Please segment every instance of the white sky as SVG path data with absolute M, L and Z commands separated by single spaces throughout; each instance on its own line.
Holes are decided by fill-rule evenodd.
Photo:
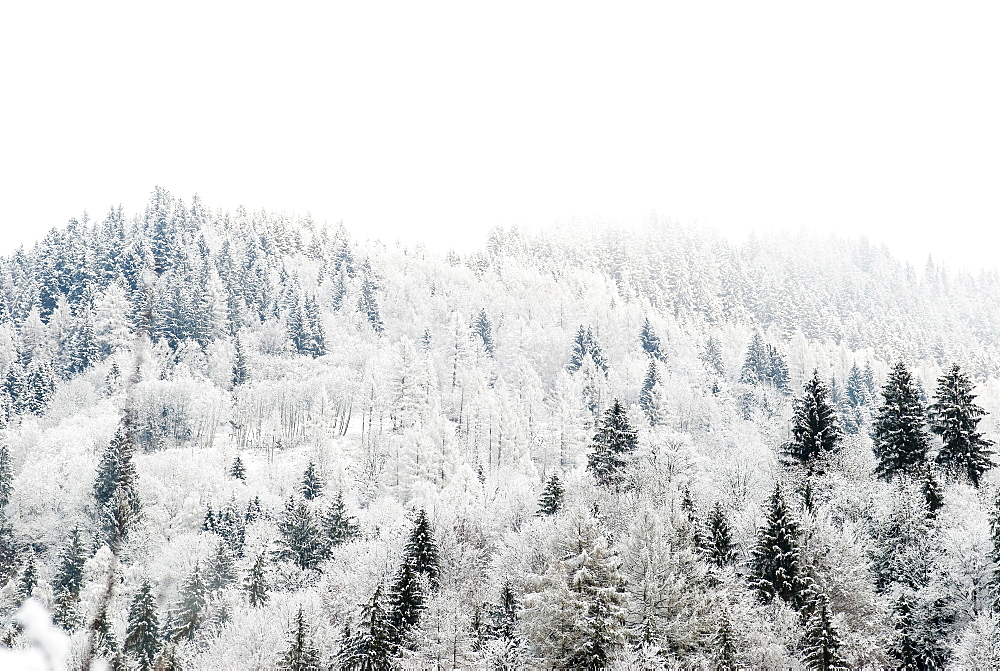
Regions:
M 10 3 L 0 8 L 0 253 L 29 242 L 86 209 L 97 219 L 118 202 L 134 214 L 157 183 L 186 199 L 196 191 L 211 206 L 296 210 L 345 224 L 360 237 L 423 239 L 436 248 L 474 246 L 494 224 L 538 225 L 576 217 L 636 221 L 651 211 L 685 222 L 700 221 L 737 237 L 752 229 L 804 227 L 879 240 L 920 265 L 930 252 L 952 265 L 995 265 L 1000 210 L 1000 5 L 960 3 L 662 2 L 654 5 L 535 2 L 378 3 Z

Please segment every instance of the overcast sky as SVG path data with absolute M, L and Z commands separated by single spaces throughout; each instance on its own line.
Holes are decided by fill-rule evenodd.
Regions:
M 894 251 L 920 264 L 929 252 L 953 265 L 994 265 L 1000 221 L 1000 7 L 997 3 L 657 3 L 653 6 L 549 2 L 457 3 L 175 3 L 6 3 L 0 13 L 0 252 L 32 241 L 86 208 L 94 219 L 118 202 L 131 212 L 139 211 L 155 184 L 186 198 L 197 191 L 209 205 L 309 211 L 319 220 L 341 220 L 360 237 L 424 239 L 433 247 L 470 248 L 495 224 L 539 225 L 577 217 L 634 222 L 652 211 L 685 222 L 702 222 L 737 238 L 752 229 L 816 229 L 888 242 Z

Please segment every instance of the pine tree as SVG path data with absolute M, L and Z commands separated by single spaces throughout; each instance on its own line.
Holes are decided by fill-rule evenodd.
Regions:
M 403 645 L 409 632 L 417 625 L 421 613 L 425 606 L 426 596 L 420 575 L 411 562 L 404 558 L 396 577 L 389 591 L 388 609 L 391 626 L 395 636 L 393 641 L 396 646 Z
M 184 582 L 180 595 L 180 600 L 174 610 L 175 614 L 171 626 L 170 636 L 173 641 L 192 640 L 207 615 L 207 601 L 208 591 L 202 576 L 200 565 L 196 562 L 192 573 Z
M 11 495 L 13 490 L 13 472 L 9 448 L 4 435 L 0 434 L 0 511 L 9 504 Z
M 805 383 L 803 396 L 796 400 L 792 420 L 792 439 L 785 447 L 786 452 L 792 460 L 806 467 L 809 473 L 822 472 L 821 460 L 838 448 L 843 436 L 833 407 L 829 400 L 826 386 L 819 377 L 818 370 L 814 370 L 814 376 Z
M 102 602 L 99 606 L 97 613 L 91 625 L 93 633 L 93 650 L 99 657 L 103 657 L 111 668 L 120 668 L 122 664 L 119 654 L 119 645 L 109 615 L 106 603 Z
M 875 471 L 880 477 L 889 480 L 899 473 L 916 474 L 926 461 L 929 444 L 929 439 L 924 426 L 925 422 L 924 411 L 915 382 L 903 363 L 899 361 L 890 372 L 883 390 L 883 402 L 873 423 L 873 436 L 876 455 L 879 461 Z
M 558 512 L 562 507 L 564 493 L 564 489 L 557 474 L 553 473 L 547 482 L 542 495 L 538 503 L 539 509 L 537 515 L 550 516 Z
M 777 597 L 793 605 L 798 605 L 801 588 L 801 579 L 799 567 L 799 527 L 785 501 L 780 484 L 776 484 L 773 494 L 770 498 L 767 519 L 764 527 L 759 530 L 757 544 L 752 553 L 750 567 L 753 584 L 761 601 L 767 604 Z
M 427 578 L 431 586 L 436 586 L 439 577 L 440 567 L 439 551 L 425 510 L 421 509 L 417 513 L 409 539 L 404 549 L 404 563 L 410 564 L 415 572 L 421 574 Z
M 18 583 L 17 588 L 18 601 L 22 601 L 31 596 L 34 589 L 38 582 L 38 576 L 34 556 L 29 557 Z
M 855 361 L 849 372 L 845 391 L 848 404 L 853 408 L 858 408 L 868 404 L 870 400 L 868 389 L 861 372 Z
M 235 357 L 231 379 L 233 390 L 244 384 L 249 380 L 249 368 L 244 349 L 239 338 L 234 339 Z
M 155 601 L 149 581 L 144 578 L 130 605 L 128 615 L 127 633 L 124 643 L 124 650 L 138 663 L 140 671 L 149 671 L 153 669 L 157 654 L 161 647 L 160 630 Z
M 803 660 L 809 668 L 821 671 L 830 671 L 847 668 L 839 652 L 840 644 L 838 634 L 833 626 L 828 597 L 821 591 L 812 605 L 812 614 L 806 624 L 804 653 Z
M 203 520 L 202 529 L 204 531 L 213 533 L 217 531 L 217 526 L 216 517 L 212 507 L 211 503 L 207 503 L 206 512 Z
M 660 339 L 655 333 L 648 317 L 645 317 L 643 325 L 640 334 L 640 343 L 644 352 L 649 356 L 653 358 L 662 360 L 663 357 L 660 346 Z
M 944 502 L 943 493 L 935 475 L 933 466 L 930 462 L 926 462 L 924 468 L 923 479 L 921 485 L 921 489 L 927 509 L 927 516 L 932 518 L 936 516 L 937 511 L 944 506 Z
M 712 641 L 712 646 L 714 653 L 715 668 L 719 671 L 738 671 L 739 656 L 734 634 L 728 614 L 724 610 L 719 619 L 716 632 Z
M 758 385 L 766 380 L 770 366 L 768 354 L 761 334 L 757 332 L 753 336 L 747 350 L 747 354 L 741 371 L 740 382 L 745 384 Z
M 76 526 L 71 532 L 70 543 L 60 552 L 59 567 L 55 575 L 52 585 L 56 603 L 54 615 L 54 620 L 64 628 L 68 630 L 75 625 L 77 617 L 75 607 L 84 583 L 84 567 L 87 557 L 87 549 L 84 543 L 80 528 Z
M 984 409 L 974 402 L 976 395 L 972 393 L 973 385 L 969 377 L 955 363 L 950 370 L 939 378 L 934 401 L 930 408 L 931 430 L 941 436 L 943 444 L 936 461 L 949 472 L 963 475 L 978 489 L 982 474 L 994 466 L 991 447 L 995 442 L 987 439 L 977 429 L 978 423 L 986 413 Z
M 229 476 L 242 481 L 246 481 L 246 473 L 245 468 L 240 456 L 238 454 L 234 460 L 229 472 Z
M 380 583 L 376 588 L 370 600 L 363 605 L 359 624 L 353 634 L 349 632 L 345 635 L 337 657 L 341 668 L 347 671 L 388 671 L 394 667 L 392 659 L 395 654 L 397 635 L 393 628 L 390 616 L 382 604 L 382 587 Z
M 284 671 L 320 671 L 320 656 L 319 651 L 313 644 L 310 638 L 309 629 L 302 607 L 300 606 L 292 629 L 289 635 L 289 647 L 283 654 L 279 662 L 278 668 Z
M 709 516 L 706 544 L 708 557 L 711 562 L 720 567 L 732 564 L 735 560 L 735 549 L 730 528 L 721 504 L 716 502 Z
M 321 308 L 315 295 L 306 299 L 304 317 L 306 324 L 308 336 L 308 341 L 305 348 L 306 352 L 315 358 L 326 354 L 326 347 L 325 330 L 323 325 Z
M 114 548 L 124 542 L 138 520 L 141 510 L 137 489 L 138 478 L 133 461 L 134 441 L 126 419 L 119 426 L 115 435 L 102 456 L 93 490 L 97 506 L 97 513 L 104 540 Z
M 376 286 L 369 267 L 366 260 L 358 303 L 358 310 L 366 316 L 374 332 L 378 335 L 382 335 L 384 328 L 375 294 Z
M 592 329 L 588 328 L 586 335 L 587 345 L 589 353 L 596 367 L 603 372 L 606 376 L 608 372 L 608 364 L 601 347 L 593 333 Z
M 306 500 L 313 500 L 321 495 L 325 484 L 313 461 L 309 461 L 307 468 L 304 474 L 302 483 L 300 487 L 300 491 Z
M 710 372 L 720 376 L 725 375 L 725 368 L 722 355 L 721 343 L 715 337 L 711 336 L 707 339 L 705 347 L 700 356 L 702 361 L 705 363 Z
M 659 422 L 659 410 L 656 397 L 654 391 L 660 381 L 658 368 L 655 360 L 651 360 L 648 367 L 646 377 L 639 395 L 639 404 L 646 415 L 651 426 L 656 426 Z
M 616 398 L 606 412 L 593 441 L 594 448 L 588 458 L 587 470 L 593 474 L 599 485 L 609 488 L 618 488 L 622 481 L 622 472 L 626 465 L 626 459 L 636 449 L 638 440 L 637 434 L 630 424 L 624 408 Z
M 261 552 L 251 569 L 246 580 L 245 587 L 250 605 L 255 608 L 265 606 L 269 599 L 269 586 L 267 581 L 266 566 L 266 554 Z
M 334 548 L 359 536 L 360 530 L 353 517 L 347 514 L 342 492 L 338 492 L 331 505 L 325 512 L 321 520 L 321 524 L 328 548 L 327 553 Z
M 205 575 L 206 586 L 209 591 L 215 591 L 224 589 L 234 582 L 237 576 L 234 556 L 228 543 L 224 541 L 219 541 L 216 547 Z
M 472 326 L 472 330 L 481 340 L 487 354 L 492 357 L 494 354 L 494 345 L 492 333 L 492 326 L 487 316 L 485 309 L 482 309 Z
M 284 512 L 278 523 L 279 536 L 276 542 L 278 546 L 274 554 L 278 559 L 292 561 L 302 570 L 315 568 L 322 559 L 324 548 L 323 536 L 315 523 L 308 507 L 304 501 L 297 503 L 290 497 L 286 504 Z
M 4 513 L 0 510 L 0 582 L 5 583 L 12 578 L 17 571 L 19 555 L 19 545 L 15 538 L 13 529 Z

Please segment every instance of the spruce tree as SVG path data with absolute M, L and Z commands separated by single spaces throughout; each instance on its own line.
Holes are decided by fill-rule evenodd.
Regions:
M 982 474 L 995 465 L 992 459 L 994 441 L 986 439 L 977 429 L 979 422 L 987 412 L 975 402 L 976 395 L 972 393 L 974 384 L 956 363 L 951 369 L 939 378 L 933 404 L 929 408 L 931 430 L 941 436 L 943 443 L 937 457 L 937 462 L 950 473 L 965 477 L 978 489 Z
M 611 407 L 607 410 L 593 439 L 593 449 L 588 458 L 587 470 L 591 472 L 600 486 L 617 489 L 622 484 L 622 472 L 626 465 L 626 458 L 636 449 L 638 442 L 637 434 L 630 424 L 624 407 L 615 398 Z
M 700 356 L 701 360 L 705 363 L 709 371 L 714 374 L 721 376 L 725 374 L 725 368 L 722 355 L 721 343 L 715 337 L 711 336 L 707 339 L 705 347 Z
M 366 260 L 358 302 L 358 310 L 366 316 L 373 330 L 377 335 L 381 335 L 384 329 L 375 293 L 376 285 L 369 266 Z
M 304 316 L 308 332 L 308 341 L 306 344 L 306 352 L 315 358 L 326 354 L 326 342 L 321 309 L 316 297 L 313 296 L 306 299 Z
M 323 514 L 321 521 L 322 530 L 326 540 L 327 548 L 327 553 L 334 548 L 359 536 L 360 530 L 353 517 L 347 513 L 342 492 L 338 492 L 332 503 Z
M 799 566 L 799 527 L 787 505 L 779 483 L 777 484 L 769 501 L 769 507 L 765 526 L 758 531 L 757 543 L 752 553 L 750 564 L 750 573 L 752 577 L 752 584 L 762 602 L 769 603 L 778 597 L 793 605 L 798 605 L 801 588 L 801 578 Z
M 235 357 L 231 379 L 233 390 L 246 383 L 249 379 L 249 368 L 244 349 L 239 338 L 236 338 L 234 342 L 235 352 Z
M 289 634 L 289 647 L 283 654 L 277 667 L 283 671 L 320 671 L 320 652 L 312 643 L 309 631 L 309 627 L 304 615 L 303 608 L 300 606 L 292 628 Z
M 425 606 L 426 596 L 419 572 L 415 570 L 413 563 L 404 558 L 396 577 L 389 591 L 388 608 L 391 627 L 394 634 L 393 642 L 397 646 L 403 645 L 409 633 L 417 624 L 421 613 Z
M 206 512 L 203 520 L 202 529 L 204 531 L 213 533 L 217 531 L 217 526 L 216 517 L 211 504 L 209 502 L 206 507 Z
M 415 572 L 426 577 L 431 586 L 436 586 L 439 576 L 439 551 L 425 510 L 421 509 L 417 513 L 409 539 L 404 549 L 404 563 L 410 564 Z
M 215 591 L 224 589 L 234 582 L 237 576 L 234 556 L 228 543 L 224 541 L 219 541 L 207 568 L 205 578 L 206 586 L 209 591 Z
M 537 515 L 551 516 L 556 513 L 561 509 L 564 495 L 564 489 L 557 474 L 553 473 L 547 482 L 544 490 L 538 503 L 539 509 Z
M 266 566 L 266 557 L 265 553 L 261 553 L 250 570 L 245 583 L 245 589 L 247 593 L 249 602 L 252 607 L 261 607 L 267 604 L 269 600 L 269 586 L 267 581 Z
M 740 375 L 740 382 L 745 384 L 758 385 L 767 379 L 770 369 L 770 363 L 767 350 L 761 334 L 757 331 L 751 339 Z
M 712 644 L 715 667 L 719 671 L 737 671 L 739 662 L 739 655 L 730 619 L 724 610 L 719 619 L 715 635 L 712 640 Z
M 926 462 L 924 468 L 923 479 L 921 485 L 921 489 L 927 510 L 927 516 L 931 518 L 935 517 L 938 510 L 944 506 L 944 502 L 943 493 L 935 475 L 933 466 L 930 462 Z
M 196 562 L 192 574 L 185 580 L 180 593 L 180 599 L 174 609 L 174 616 L 171 626 L 170 638 L 175 641 L 188 640 L 193 639 L 199 628 L 207 616 L 207 603 L 208 591 L 203 578 L 200 565 Z
M 791 460 L 806 467 L 809 473 L 822 472 L 821 460 L 837 449 L 844 435 L 838 423 L 835 411 L 829 400 L 826 386 L 820 378 L 818 370 L 814 370 L 814 375 L 805 383 L 803 396 L 796 400 L 792 420 L 792 439 L 785 447 L 786 452 Z
M 0 511 L 9 504 L 13 488 L 13 472 L 9 448 L 4 435 L 0 433 Z
M 716 565 L 722 567 L 733 563 L 735 559 L 735 549 L 730 528 L 724 511 L 720 502 L 716 502 L 709 516 L 706 543 L 707 554 L 710 561 Z
M 161 647 L 160 627 L 151 586 L 148 580 L 144 578 L 130 605 L 128 615 L 127 632 L 124 644 L 124 649 L 137 663 L 140 671 L 149 671 L 153 669 L 157 654 Z
M 315 523 L 307 505 L 303 500 L 297 503 L 290 497 L 286 504 L 284 512 L 278 523 L 279 536 L 276 542 L 277 546 L 275 554 L 278 559 L 293 561 L 302 570 L 315 568 L 323 558 L 324 544 L 321 532 Z
M 246 481 L 246 474 L 245 467 L 239 455 L 236 455 L 229 472 L 229 476 L 242 481 Z
M 394 667 L 392 660 L 397 648 L 394 642 L 398 637 L 393 628 L 391 618 L 382 603 L 382 587 L 380 583 L 376 588 L 370 600 L 362 606 L 361 618 L 353 634 L 349 632 L 344 638 L 337 658 L 341 668 L 347 671 L 388 671 Z
M 17 585 L 17 592 L 18 600 L 22 601 L 31 596 L 34 589 L 38 582 L 38 576 L 34 556 L 30 555 Z
M 97 515 L 104 540 L 114 548 L 126 540 L 128 534 L 137 522 L 141 509 L 137 490 L 138 478 L 133 461 L 134 442 L 127 417 L 119 426 L 114 437 L 105 450 L 98 468 L 98 473 L 93 489 L 95 499 L 97 506 Z
M 582 368 L 584 360 L 588 353 L 587 335 L 584 326 L 580 325 L 574 341 L 570 356 L 570 360 L 566 367 L 573 374 Z
M 659 423 L 660 415 L 656 397 L 654 391 L 660 381 L 658 368 L 655 360 L 650 360 L 647 372 L 642 389 L 639 395 L 639 404 L 646 416 L 651 426 L 655 426 Z
M 300 487 L 300 491 L 306 500 L 313 500 L 322 494 L 325 483 L 318 471 L 314 462 L 310 460 L 304 474 L 302 483 Z
M 494 354 L 494 343 L 492 333 L 492 326 L 487 316 L 485 309 L 482 309 L 472 326 L 474 333 L 479 337 L 483 344 L 485 351 L 491 358 Z
M 919 397 L 919 391 L 911 375 L 903 362 L 898 362 L 890 372 L 883 390 L 883 401 L 873 422 L 873 436 L 876 455 L 879 461 L 875 472 L 887 481 L 899 473 L 917 475 L 927 458 L 929 440 L 925 427 L 924 409 Z
M 79 527 L 75 527 L 71 532 L 69 544 L 60 552 L 59 565 L 52 584 L 55 599 L 54 620 L 67 630 L 72 628 L 76 623 L 77 615 L 75 607 L 84 583 L 84 567 L 88 553 Z
M 654 331 L 648 317 L 646 317 L 640 332 L 640 343 L 644 352 L 649 356 L 659 360 L 663 358 L 660 345 L 660 340 Z
M 825 593 L 820 592 L 812 606 L 812 614 L 809 618 L 806 625 L 804 651 L 803 660 L 808 668 L 820 671 L 830 671 L 847 668 L 839 651 L 841 645 L 836 631 L 832 623 L 832 614 L 829 607 L 829 600 Z

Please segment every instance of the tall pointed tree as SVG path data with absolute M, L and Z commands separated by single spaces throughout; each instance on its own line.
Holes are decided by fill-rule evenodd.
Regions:
M 599 485 L 609 488 L 618 488 L 622 482 L 622 472 L 626 465 L 626 459 L 636 449 L 638 442 L 637 434 L 629 421 L 624 407 L 615 399 L 603 418 L 593 439 L 593 449 L 588 458 L 587 470 L 593 474 Z
M 304 615 L 303 608 L 300 606 L 291 630 L 289 634 L 289 647 L 283 654 L 277 667 L 283 671 L 320 671 L 320 655 L 319 651 L 312 642 L 308 624 Z
M 253 565 L 246 579 L 245 586 L 249 602 L 252 607 L 261 607 L 267 604 L 269 598 L 269 588 L 266 571 L 266 553 L 261 553 Z
M 300 491 L 305 498 L 310 501 L 322 495 L 325 483 L 314 462 L 310 460 L 304 473 Z
M 925 427 L 924 409 L 916 383 L 903 362 L 899 362 L 892 369 L 883 388 L 883 401 L 873 422 L 873 434 L 875 451 L 879 462 L 875 472 L 881 477 L 888 480 L 900 473 L 915 475 L 919 472 L 927 458 L 929 439 Z
M 939 380 L 933 403 L 929 408 L 931 430 L 941 436 L 943 444 L 936 461 L 949 472 L 965 477 L 978 489 L 982 474 L 996 464 L 992 461 L 994 441 L 987 439 L 978 430 L 978 424 L 986 414 L 985 410 L 975 402 L 976 395 L 972 393 L 973 385 L 968 375 L 962 372 L 959 364 L 954 364 Z
M 820 592 L 812 606 L 812 613 L 806 624 L 804 653 L 803 660 L 809 668 L 819 671 L 833 671 L 847 668 L 840 653 L 841 644 L 837 633 L 832 623 L 832 616 L 829 605 L 829 600 L 825 593 Z
M 658 359 L 663 359 L 660 341 L 653 328 L 648 317 L 645 317 L 640 334 L 640 343 L 644 352 L 649 356 Z
M 84 581 L 84 567 L 88 553 L 79 527 L 75 527 L 71 532 L 69 544 L 60 552 L 59 567 L 52 584 L 55 598 L 54 620 L 66 629 L 71 629 L 77 622 L 76 606 Z
M 757 543 L 752 553 L 750 567 L 753 585 L 761 601 L 767 604 L 778 597 L 793 605 L 799 604 L 801 589 L 799 532 L 799 526 L 788 507 L 781 489 L 780 484 L 776 484 L 774 491 L 769 500 L 767 518 L 764 526 L 758 532 Z
M 191 574 L 185 581 L 180 592 L 180 599 L 175 607 L 170 636 L 175 641 L 192 640 L 207 616 L 208 591 L 202 575 L 202 569 L 197 561 Z
M 404 549 L 404 562 L 412 565 L 414 571 L 424 575 L 432 586 L 436 586 L 440 571 L 440 559 L 439 552 L 426 511 L 422 509 L 417 513 L 409 539 Z
M 803 395 L 795 401 L 792 422 L 792 439 L 785 447 L 786 452 L 793 462 L 803 465 L 809 473 L 822 472 L 821 462 L 824 457 L 831 454 L 838 448 L 843 436 L 834 408 L 829 399 L 827 387 L 820 377 L 817 369 L 812 376 L 805 384 Z
M 557 473 L 553 473 L 547 482 L 542 495 L 538 503 L 539 510 L 537 514 L 547 516 L 553 515 L 561 509 L 564 493 L 564 489 Z
M 338 492 L 330 506 L 323 513 L 320 522 L 327 546 L 327 555 L 334 548 L 355 538 L 360 535 L 360 529 L 354 518 L 347 513 L 342 492 Z
M 138 521 L 141 509 L 137 488 L 138 478 L 133 461 L 134 447 L 134 436 L 129 426 L 130 422 L 127 416 L 119 425 L 115 435 L 102 456 L 93 490 L 97 508 L 97 516 L 105 541 L 114 547 L 125 541 L 129 533 Z
M 321 531 L 316 524 L 307 504 L 303 501 L 296 502 L 290 497 L 286 504 L 284 512 L 278 523 L 279 536 L 276 541 L 277 547 L 274 555 L 279 559 L 293 561 L 301 570 L 315 568 L 323 558 L 324 544 Z
M 130 605 L 128 616 L 127 632 L 124 644 L 124 649 L 137 663 L 140 671 L 149 671 L 153 669 L 157 654 L 161 646 L 161 634 L 156 609 L 156 604 L 149 581 L 144 579 L 141 584 Z
M 730 527 L 721 503 L 716 502 L 709 516 L 705 543 L 709 560 L 717 566 L 721 567 L 731 564 L 735 559 L 735 550 Z
M 646 376 L 641 390 L 639 396 L 639 404 L 651 425 L 656 426 L 660 420 L 660 412 L 655 391 L 660 381 L 656 360 L 650 360 Z
M 347 631 L 337 656 L 338 662 L 342 669 L 364 671 L 388 671 L 394 667 L 393 660 L 396 650 L 395 641 L 397 637 L 389 614 L 382 603 L 382 585 L 378 584 L 370 600 L 363 605 L 360 621 L 353 633 Z
M 4 434 L 0 433 L 0 511 L 8 505 L 13 489 L 13 472 L 9 448 Z

